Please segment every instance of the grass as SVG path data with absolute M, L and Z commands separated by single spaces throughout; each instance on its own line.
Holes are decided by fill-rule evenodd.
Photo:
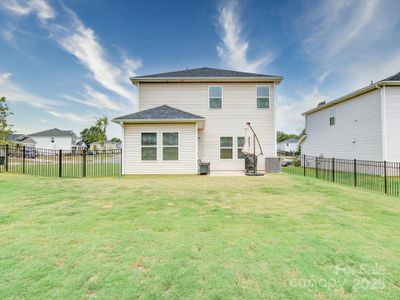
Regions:
M 300 176 L 276 175 L 261 177 L 140 176 L 100 179 L 66 179 L 0 174 L 0 298 L 37 299 L 55 298 L 62 299 L 108 299 L 165 298 L 220 299 L 224 298 L 317 299 L 400 299 L 400 202 L 397 198 Z
M 376 174 L 356 173 L 356 177 L 354 176 L 354 172 L 346 171 L 335 171 L 335 183 L 349 185 L 374 191 L 385 193 L 385 177 L 379 174 L 379 172 L 383 173 L 383 170 L 375 169 Z M 388 168 L 389 170 L 387 178 L 386 186 L 387 194 L 395 196 L 400 196 L 400 183 L 399 170 L 395 173 L 392 168 Z M 333 181 L 332 169 L 318 169 L 307 167 L 306 170 L 306 177 L 316 178 L 328 181 Z M 297 175 L 304 176 L 304 168 L 302 167 L 288 166 L 290 167 L 282 167 L 282 172 L 293 175 Z
M 34 175 L 55 177 L 59 177 L 59 164 L 55 162 L 51 162 L 37 163 L 34 161 L 25 163 L 25 171 L 22 163 L 15 163 L 9 165 L 9 172 L 21 174 Z M 121 175 L 121 164 L 112 162 L 96 163 L 88 162 L 86 165 L 86 177 L 96 177 L 119 176 Z M 75 162 L 62 162 L 62 177 L 67 178 L 71 178 L 84 177 L 83 164 L 80 160 Z M 1 165 L 0 169 L 0 173 L 5 171 L 5 167 Z

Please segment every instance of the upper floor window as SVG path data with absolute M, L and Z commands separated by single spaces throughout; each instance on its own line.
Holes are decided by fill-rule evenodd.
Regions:
M 256 87 L 257 99 L 257 108 L 269 108 L 269 87 L 267 86 L 258 86 Z
M 233 159 L 233 137 L 220 137 L 220 159 Z
M 179 141 L 179 136 L 178 132 L 163 132 L 163 160 L 178 160 L 178 156 L 179 148 L 178 149 Z
M 222 86 L 209 86 L 208 90 L 209 98 L 209 108 L 212 109 L 221 109 L 222 107 L 222 95 L 223 91 L 222 90 Z
M 144 133 L 141 133 L 141 159 L 143 160 L 156 161 L 157 159 L 157 133 L 155 132 L 148 132 Z
M 335 125 L 336 111 L 335 109 L 331 109 L 330 111 L 330 115 L 329 122 L 330 126 L 331 126 Z

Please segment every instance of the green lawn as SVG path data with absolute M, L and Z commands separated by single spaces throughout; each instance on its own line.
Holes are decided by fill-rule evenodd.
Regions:
M 108 299 L 167 298 L 220 299 L 224 298 L 315 299 L 400 299 L 400 202 L 398 198 L 301 176 L 275 175 L 259 177 L 142 176 L 95 179 L 60 179 L 6 174 L 0 176 L 0 299 L 83 299 L 87 298 Z

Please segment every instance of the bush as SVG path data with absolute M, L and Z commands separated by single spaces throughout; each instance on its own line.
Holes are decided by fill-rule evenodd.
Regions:
M 301 165 L 301 161 L 297 159 L 293 161 L 293 166 L 298 167 L 302 166 Z

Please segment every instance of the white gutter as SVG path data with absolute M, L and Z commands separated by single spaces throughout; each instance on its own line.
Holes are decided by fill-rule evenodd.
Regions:
M 381 117 L 381 124 L 382 144 L 382 160 L 385 161 L 387 157 L 386 148 L 386 107 L 385 90 L 385 86 L 381 87 L 377 84 L 374 86 L 378 89 L 380 89 Z

